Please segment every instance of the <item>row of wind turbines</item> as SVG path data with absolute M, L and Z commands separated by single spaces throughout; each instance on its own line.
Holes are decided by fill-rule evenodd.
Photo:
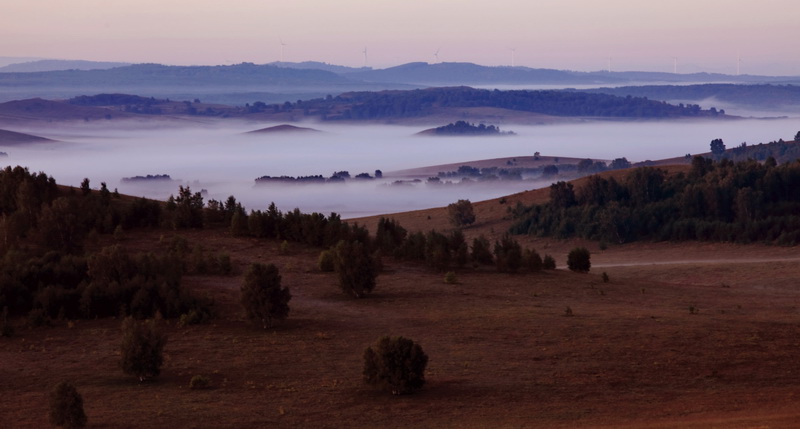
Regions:
M 280 45 L 280 62 L 283 63 L 284 59 L 285 47 L 289 45 L 282 40 L 284 39 L 279 39 Z M 511 67 L 516 67 L 515 60 L 516 48 L 509 48 L 510 54 L 510 63 Z M 737 52 L 736 72 L 736 76 L 739 76 L 741 72 L 741 55 Z M 439 46 L 433 54 L 434 64 L 441 63 L 439 56 L 441 49 Z M 670 57 L 673 61 L 673 67 L 672 74 L 678 74 L 678 57 Z M 364 59 L 364 67 L 368 67 L 368 50 L 366 45 L 362 51 Z M 611 73 L 613 71 L 612 66 L 613 57 L 608 57 L 607 62 L 607 72 Z

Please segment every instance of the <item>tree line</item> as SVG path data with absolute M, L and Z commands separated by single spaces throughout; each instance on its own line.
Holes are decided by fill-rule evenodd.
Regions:
M 712 117 L 724 115 L 722 111 L 701 109 L 699 105 L 674 105 L 641 97 L 620 97 L 612 95 L 569 91 L 545 90 L 512 90 L 508 91 L 475 89 L 466 87 L 420 89 L 404 91 L 352 92 L 333 97 L 320 98 L 294 103 L 285 103 L 279 109 L 286 110 L 300 109 L 308 116 L 318 116 L 325 120 L 361 120 L 397 117 L 412 117 L 425 116 L 437 108 L 445 107 L 454 108 L 492 107 L 557 116 L 635 117 L 641 118 L 694 117 Z
M 665 170 L 649 167 L 634 168 L 623 180 L 595 175 L 589 177 L 585 185 L 576 190 L 571 183 L 557 182 L 550 186 L 550 203 L 529 206 L 519 205 L 512 210 L 516 221 L 510 229 L 511 233 L 565 238 L 574 236 L 611 243 L 622 243 L 639 240 L 695 240 L 737 242 L 742 243 L 761 242 L 796 246 L 800 241 L 800 194 L 796 191 L 800 185 L 800 163 L 795 162 L 778 165 L 772 157 L 761 163 L 754 160 L 736 162 L 726 159 L 718 161 L 696 156 L 688 173 L 668 174 Z

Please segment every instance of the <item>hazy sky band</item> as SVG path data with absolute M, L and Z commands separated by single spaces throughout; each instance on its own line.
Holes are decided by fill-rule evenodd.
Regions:
M 589 71 L 607 69 L 656 71 L 688 73 L 701 71 L 730 73 L 800 75 L 800 54 L 796 40 L 800 3 L 795 0 L 673 0 L 666 2 L 619 0 L 504 0 L 482 1 L 427 0 L 295 0 L 291 1 L 257 0 L 216 1 L 205 0 L 0 0 L 0 56 L 37 57 L 182 64 L 229 64 L 243 62 L 265 63 L 280 60 L 282 50 L 285 61 L 314 60 L 352 66 L 386 67 L 413 61 L 434 62 L 438 60 L 500 65 L 516 65 Z

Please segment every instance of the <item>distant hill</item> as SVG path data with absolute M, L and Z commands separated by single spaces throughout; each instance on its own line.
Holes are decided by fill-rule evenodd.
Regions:
M 36 143 L 40 143 L 55 142 L 55 140 L 50 139 L 33 135 L 0 129 L 0 146 L 12 146 Z
M 284 106 L 285 109 L 301 109 L 306 116 L 317 116 L 324 120 L 365 120 L 411 118 L 433 115 L 442 109 L 450 109 L 484 107 L 563 117 L 645 118 L 696 117 L 713 117 L 722 116 L 719 112 L 701 109 L 698 105 L 678 106 L 637 97 L 620 97 L 604 94 L 593 94 L 565 91 L 505 91 L 476 89 L 468 87 L 451 87 L 404 91 L 358 92 L 347 93 L 331 98 L 308 100 Z
M 88 121 L 93 120 L 107 120 L 134 117 L 131 114 L 104 108 L 72 105 L 66 102 L 47 100 L 37 98 L 33 99 L 18 100 L 0 103 L 0 123 L 13 123 L 33 121 L 76 120 Z
M 415 84 L 444 85 L 513 84 L 604 84 L 625 82 L 625 80 L 611 76 L 607 76 L 548 69 L 535 69 L 524 67 L 491 67 L 468 63 L 444 63 L 430 64 L 422 62 L 415 62 L 384 69 L 350 73 L 348 77 L 373 82 L 391 82 Z
M 669 101 L 674 100 L 686 100 L 699 101 L 707 99 L 713 99 L 736 104 L 764 107 L 800 107 L 800 85 L 785 85 L 769 84 L 751 85 L 729 84 L 703 84 L 701 85 L 661 85 L 629 86 L 614 88 L 601 88 L 584 91 L 585 92 L 610 94 L 620 96 L 647 97 L 653 99 Z
M 339 74 L 347 74 L 357 72 L 371 71 L 373 69 L 369 67 L 363 67 L 357 68 L 331 64 L 317 61 L 293 62 L 278 62 L 280 61 L 268 63 L 267 65 L 285 68 L 306 70 L 309 69 L 313 69 L 327 71 Z
M 451 136 L 487 136 L 510 135 L 514 135 L 515 133 L 508 131 L 504 132 L 494 125 L 488 125 L 482 124 L 476 125 L 463 121 L 458 121 L 446 125 L 429 129 L 417 133 L 417 135 Z
M 267 134 L 271 133 L 290 134 L 320 133 L 323 132 L 316 129 L 304 127 L 300 127 L 287 124 L 280 124 L 282 125 L 273 126 L 251 131 L 247 132 L 247 134 Z
M 102 62 L 79 60 L 38 60 L 34 61 L 10 64 L 0 68 L 0 73 L 15 73 L 42 72 L 68 70 L 96 70 L 109 69 L 119 67 L 129 66 L 132 63 L 116 62 Z
M 346 75 L 352 78 L 372 82 L 390 82 L 410 84 L 438 86 L 503 84 L 508 85 L 604 85 L 651 83 L 696 83 L 700 82 L 773 83 L 800 82 L 800 77 L 783 77 L 740 75 L 736 76 L 720 74 L 702 73 L 685 74 L 629 71 L 615 72 L 602 71 L 588 72 L 522 67 L 498 66 L 491 67 L 470 63 L 451 62 L 431 64 L 423 62 L 414 62 L 384 69 L 357 71 Z

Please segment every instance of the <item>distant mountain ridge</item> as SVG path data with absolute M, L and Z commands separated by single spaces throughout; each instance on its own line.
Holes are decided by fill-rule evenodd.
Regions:
M 414 62 L 384 69 L 356 68 L 311 61 L 297 63 L 281 62 L 266 64 L 243 63 L 232 65 L 200 66 L 173 66 L 158 64 L 134 64 L 105 69 L 80 70 L 73 67 L 68 70 L 24 72 L 6 68 L 4 73 L 0 73 L 0 102 L 18 99 L 35 98 L 55 99 L 102 93 L 127 93 L 159 98 L 202 99 L 213 103 L 242 105 L 255 102 L 280 103 L 356 91 L 372 91 L 423 88 L 433 86 L 478 86 L 487 87 L 509 85 L 533 90 L 537 85 L 567 88 L 573 86 L 618 86 L 653 83 L 775 83 L 800 83 L 800 77 L 738 76 L 705 73 L 685 74 L 641 72 L 580 72 L 538 68 L 499 66 L 492 67 L 468 63 L 436 63 Z M 88 67 L 119 64 L 88 62 Z
M 132 63 L 120 62 L 104 62 L 80 60 L 59 60 L 49 59 L 47 60 L 40 60 L 16 63 L 10 64 L 0 68 L 0 73 L 35 72 L 61 71 L 66 70 L 92 70 L 107 69 L 128 66 Z

